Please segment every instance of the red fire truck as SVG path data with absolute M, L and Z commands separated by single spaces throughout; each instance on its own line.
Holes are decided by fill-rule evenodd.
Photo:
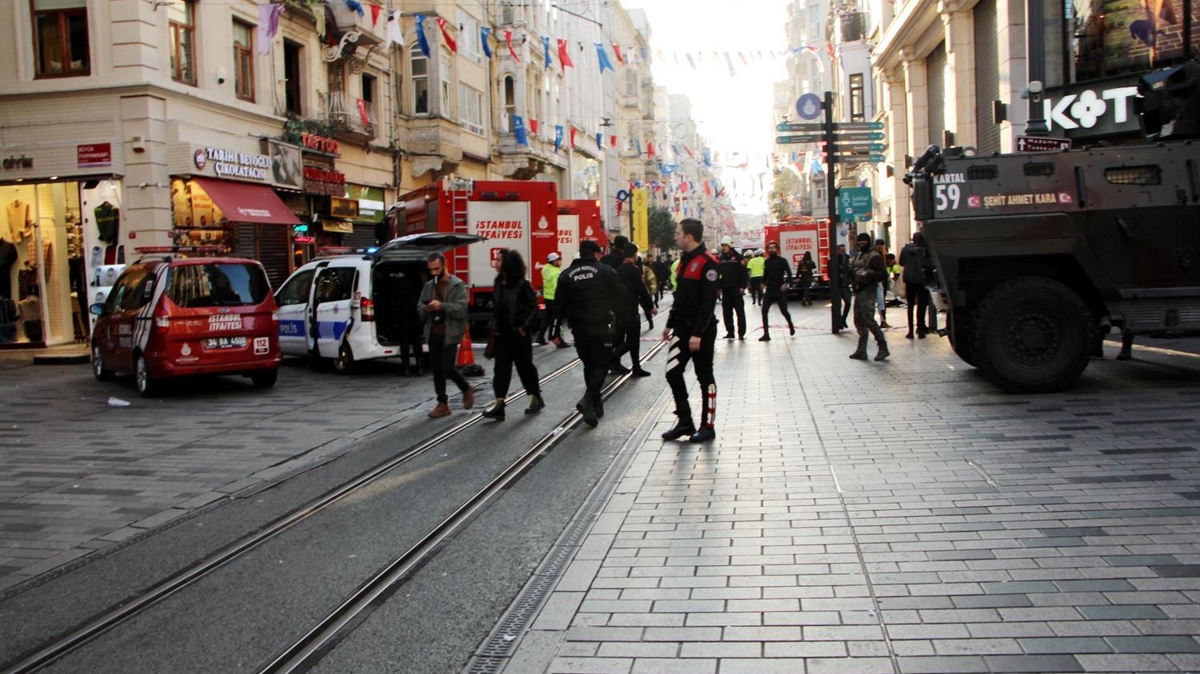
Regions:
M 599 200 L 558 200 L 558 224 L 559 234 L 558 253 L 564 258 L 564 267 L 574 259 L 578 252 L 580 244 L 583 240 L 597 241 L 602 248 L 608 248 L 608 239 L 601 220 Z M 539 260 L 539 270 L 544 261 Z
M 541 276 L 533 271 L 534 265 L 559 248 L 557 191 L 555 183 L 538 181 L 477 181 L 445 179 L 398 197 L 393 235 L 397 236 L 425 232 L 451 232 L 477 235 L 488 239 L 481 243 L 456 249 L 447 254 L 447 269 L 466 283 L 469 289 L 470 311 L 475 319 L 491 311 L 495 273 L 491 265 L 502 249 L 517 249 L 525 259 L 530 271 L 529 278 L 536 290 L 541 288 Z
M 830 253 L 828 224 L 828 220 L 799 216 L 791 216 L 782 221 L 767 224 L 764 228 L 764 245 L 775 241 L 779 246 L 781 255 L 789 264 L 794 273 L 798 262 L 802 259 L 805 252 L 811 252 L 817 268 L 814 278 L 814 288 L 828 288 L 827 260 Z

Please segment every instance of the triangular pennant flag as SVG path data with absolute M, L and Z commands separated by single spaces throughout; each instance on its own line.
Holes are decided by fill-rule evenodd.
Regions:
M 654 146 L 653 141 L 648 140 L 646 145 L 647 149 L 647 155 L 652 158 L 656 156 L 656 152 Z
M 493 53 L 490 44 L 490 38 L 492 30 L 490 27 L 481 27 L 481 46 L 485 56 L 489 59 L 493 59 Z
M 692 69 L 698 69 L 690 53 L 685 53 L 686 59 L 688 63 Z
M 615 148 L 617 147 L 618 143 L 618 139 L 617 135 L 611 135 L 610 138 L 610 147 Z
M 599 132 L 595 134 L 595 141 L 598 149 L 603 149 L 603 133 Z
M 550 48 L 550 36 L 542 36 L 542 40 L 544 55 L 544 67 L 548 70 L 552 64 L 552 58 Z
M 568 52 L 568 41 L 564 39 L 558 39 L 557 42 L 559 58 L 563 71 L 568 67 L 574 67 Z
M 418 13 L 415 17 L 415 27 L 417 35 L 418 46 L 423 55 L 427 58 L 431 58 L 431 50 L 424 29 L 425 16 Z
M 512 41 L 512 33 L 509 29 L 505 31 L 505 42 L 510 54 L 511 58 L 515 61 L 520 62 L 520 59 L 516 53 L 513 46 Z
M 450 34 L 447 27 L 447 22 L 443 17 L 439 17 L 435 20 L 440 29 L 444 39 L 451 52 L 455 54 L 457 53 L 457 46 L 456 42 Z
M 612 64 L 608 58 L 602 43 L 595 43 L 595 47 L 597 51 L 600 71 L 602 74 L 606 68 L 609 70 L 615 70 Z
M 564 134 L 564 127 L 561 125 L 555 125 L 555 136 L 554 147 L 555 153 L 558 153 L 562 143 Z
M 539 122 L 537 119 L 529 119 L 529 128 L 531 133 L 536 137 L 538 136 Z
M 382 8 L 380 5 L 370 4 L 371 9 L 372 19 L 372 27 L 377 26 L 378 20 Z
M 731 77 L 737 77 L 734 67 L 730 54 L 727 52 L 725 52 L 724 56 L 728 67 L 729 73 Z
M 627 65 L 622 55 L 620 47 L 616 44 L 613 44 L 612 47 L 616 58 L 619 63 L 623 65 Z
M 637 154 L 638 157 L 641 157 L 643 154 L 642 147 L 640 139 L 635 139 Z
M 577 131 L 575 127 L 571 127 L 569 134 L 569 143 L 570 147 L 575 147 L 576 143 L 576 137 Z
M 279 29 L 279 22 L 285 6 L 281 3 L 259 5 L 258 46 L 258 54 L 263 55 L 271 54 L 273 45 L 273 40 Z

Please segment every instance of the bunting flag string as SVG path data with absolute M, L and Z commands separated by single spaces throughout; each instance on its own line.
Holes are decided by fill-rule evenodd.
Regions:
M 619 63 L 624 66 L 626 62 L 622 55 L 620 46 L 616 44 L 613 44 L 612 47 L 616 58 Z
M 552 59 L 550 47 L 550 36 L 542 36 L 542 41 L 544 57 L 544 68 L 549 69 L 552 65 Z
M 520 63 L 520 59 L 516 53 L 513 46 L 512 39 L 512 31 L 506 29 L 505 34 L 505 41 L 510 54 L 513 60 Z
M 602 43 L 597 42 L 595 45 L 597 52 L 599 63 L 600 72 L 603 73 L 607 67 L 608 70 L 615 70 L 612 64 L 608 58 Z
M 457 46 L 456 42 L 450 34 L 447 27 L 447 22 L 443 17 L 438 17 L 436 21 L 444 40 L 452 53 L 457 54 Z
M 490 44 L 490 38 L 492 30 L 491 28 L 486 26 L 481 28 L 481 46 L 485 56 L 489 60 L 493 58 L 493 53 Z
M 418 46 L 423 55 L 427 58 L 431 58 L 431 51 L 429 43 L 425 33 L 424 25 L 426 17 L 420 13 L 415 16 L 415 28 L 418 42 Z
M 390 13 L 387 22 L 386 31 L 389 49 L 393 45 L 404 45 L 404 41 L 400 23 L 400 13 L 398 10 Z
M 568 53 L 568 41 L 564 39 L 558 39 L 557 42 L 559 59 L 564 73 L 567 67 L 575 67 Z
M 525 146 L 529 146 L 529 143 L 524 122 L 523 117 L 518 115 L 512 115 L 511 118 L 514 135 L 517 143 Z
M 370 5 L 372 17 L 372 28 L 377 27 L 379 17 L 382 7 L 379 5 L 372 4 Z
M 555 151 L 556 155 L 560 150 L 562 144 L 564 133 L 564 127 L 561 125 L 555 125 L 554 153 Z

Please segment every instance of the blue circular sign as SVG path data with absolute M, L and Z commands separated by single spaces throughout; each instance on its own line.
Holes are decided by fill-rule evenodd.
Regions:
M 618 200 L 623 202 L 629 199 L 630 195 L 628 191 L 624 190 L 619 190 L 616 196 Z
M 804 120 L 811 121 L 816 119 L 821 115 L 823 106 L 821 97 L 814 93 L 807 93 L 802 95 L 797 99 L 796 106 L 796 110 L 799 117 Z

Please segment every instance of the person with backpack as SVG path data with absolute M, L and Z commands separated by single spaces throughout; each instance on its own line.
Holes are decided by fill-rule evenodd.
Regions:
M 812 302 L 810 298 L 811 287 L 813 282 L 817 265 L 813 259 L 811 251 L 805 251 L 801 260 L 797 262 L 796 273 L 798 280 L 799 286 L 802 292 L 801 300 L 802 306 L 811 306 Z
M 918 338 L 924 339 L 928 332 L 926 318 L 930 297 L 926 282 L 925 272 L 928 267 L 928 256 L 923 233 L 919 231 L 913 234 L 911 242 L 902 249 L 900 255 L 900 264 L 903 269 L 902 276 L 905 288 L 905 297 L 907 306 L 908 328 L 907 339 L 914 339 L 914 327 Z M 916 311 L 916 322 L 914 326 L 914 311 Z

